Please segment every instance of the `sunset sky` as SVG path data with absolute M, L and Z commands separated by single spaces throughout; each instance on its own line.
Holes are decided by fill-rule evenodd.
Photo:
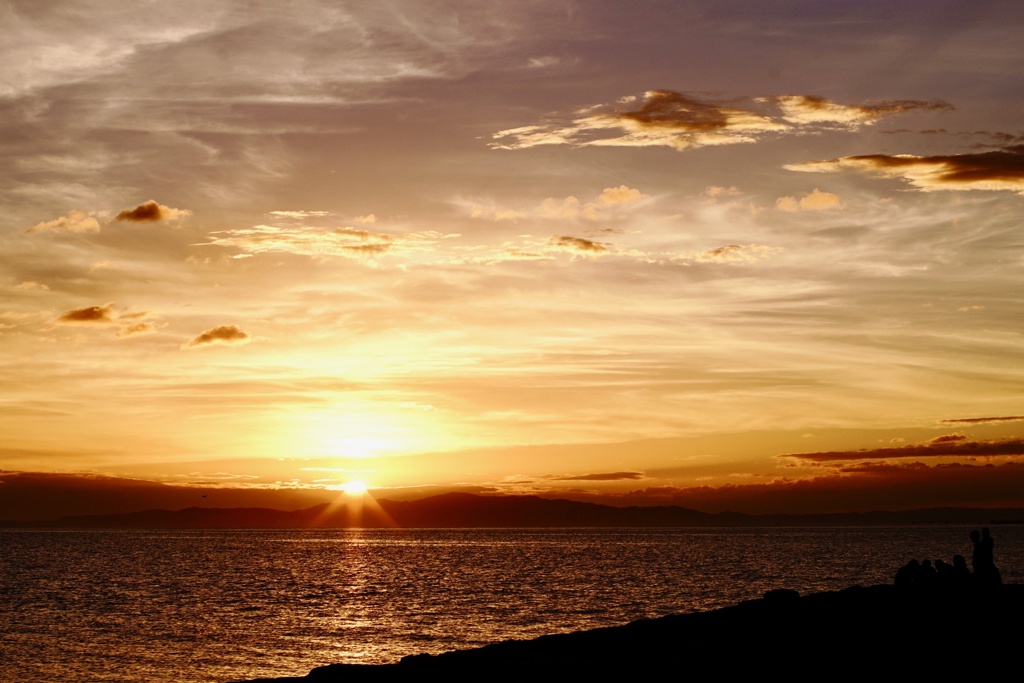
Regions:
M 0 289 L 0 519 L 148 507 L 256 503 L 292 508 L 337 496 L 340 485 L 363 480 L 381 497 L 410 497 L 448 490 L 539 494 L 618 504 L 678 504 L 708 511 L 870 510 L 952 505 L 1024 505 L 1024 6 L 1016 2 L 614 2 L 602 0 L 176 2 L 112 0 L 0 1 L 5 40 L 0 45 Z

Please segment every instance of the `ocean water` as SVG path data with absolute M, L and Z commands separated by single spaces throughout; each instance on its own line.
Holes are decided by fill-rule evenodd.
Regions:
M 216 683 L 256 677 L 303 675 L 313 667 L 336 662 L 383 663 L 421 652 L 435 653 L 503 640 L 627 623 L 637 619 L 727 606 L 781 587 L 807 592 L 891 582 L 896 569 L 911 558 L 951 559 L 955 552 L 970 557 L 969 527 L 940 526 L 901 528 L 377 530 L 0 531 L 0 682 L 64 681 L 88 682 L 141 681 Z M 1024 583 L 1024 526 L 995 527 L 996 560 L 1006 582 Z

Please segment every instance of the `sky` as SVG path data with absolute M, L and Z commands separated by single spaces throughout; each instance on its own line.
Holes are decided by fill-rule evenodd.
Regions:
M 252 503 L 292 509 L 338 496 L 343 486 L 363 481 L 377 497 L 406 498 L 453 490 L 752 512 L 846 511 L 956 505 L 1024 505 L 1024 155 L 1023 6 L 1015 2 L 612 2 L 604 0 L 176 2 L 125 0 L 0 1 L 5 38 L 0 53 L 0 507 L 0 518 L 46 518 L 61 513 Z

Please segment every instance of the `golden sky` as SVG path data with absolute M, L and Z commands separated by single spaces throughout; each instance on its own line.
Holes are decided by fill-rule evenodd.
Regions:
M 99 488 L 148 482 L 229 486 L 295 506 L 359 479 L 387 498 L 454 489 L 567 496 L 583 500 L 759 511 L 1024 504 L 1024 130 L 1021 126 L 1024 7 L 1014 2 L 765 2 L 455 1 L 130 2 L 126 0 L 2 1 L 0 223 L 0 499 L 31 480 L 39 507 L 56 494 L 39 481 Z

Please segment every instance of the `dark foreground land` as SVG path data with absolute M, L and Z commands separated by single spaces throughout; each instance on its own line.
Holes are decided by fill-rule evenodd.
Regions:
M 619 677 L 671 677 L 756 675 L 804 680 L 851 680 L 869 676 L 873 678 L 936 676 L 948 681 L 953 674 L 973 680 L 1019 679 L 1024 649 L 1024 585 L 1004 585 L 983 590 L 955 589 L 912 589 L 883 585 L 801 596 L 794 591 L 780 590 L 767 593 L 764 598 L 709 612 L 675 615 L 590 631 L 541 637 L 530 641 L 509 641 L 469 650 L 405 657 L 398 663 L 383 665 L 335 664 L 316 668 L 304 677 L 258 679 L 258 683 L 451 680 L 547 680 L 560 675 L 606 680 Z

